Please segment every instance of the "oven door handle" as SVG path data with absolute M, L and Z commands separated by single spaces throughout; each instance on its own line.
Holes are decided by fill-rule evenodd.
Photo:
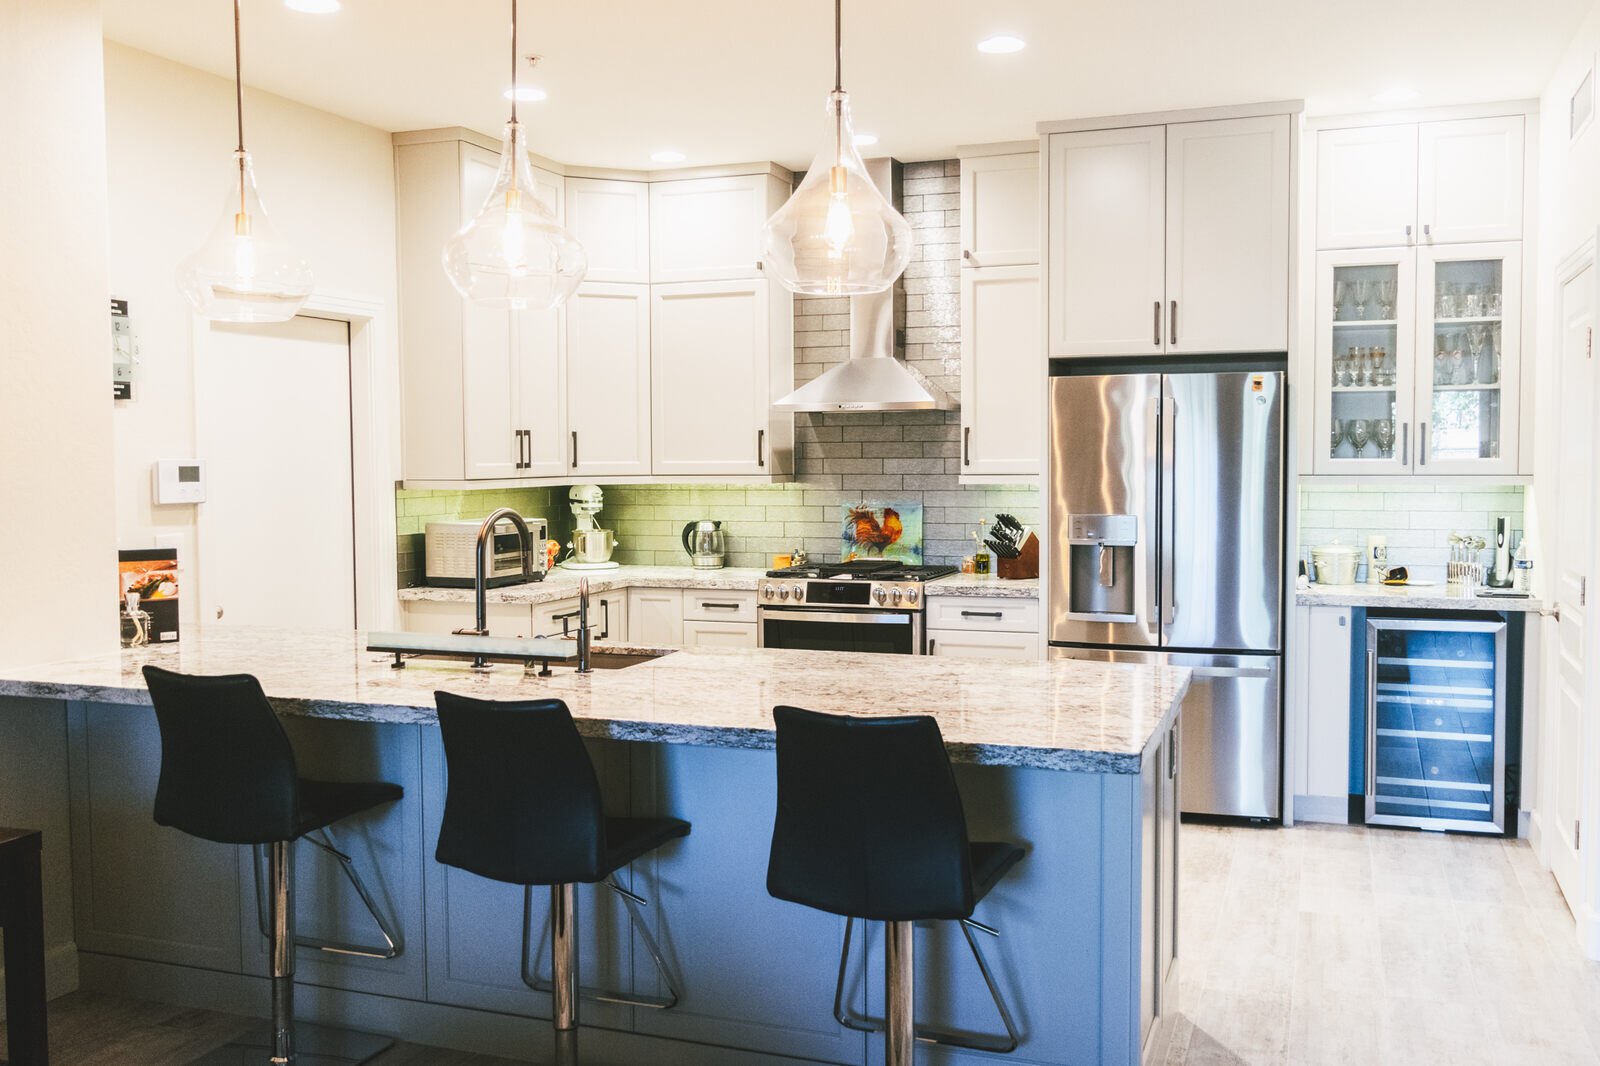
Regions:
M 911 625 L 914 616 L 908 612 L 879 611 L 847 612 L 818 611 L 806 609 L 770 609 L 762 608 L 761 615 L 763 621 L 776 620 L 787 622 L 836 622 L 856 624 L 896 624 Z

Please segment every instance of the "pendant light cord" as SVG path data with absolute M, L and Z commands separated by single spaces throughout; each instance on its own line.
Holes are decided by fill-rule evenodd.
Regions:
M 247 219 L 246 196 L 246 154 L 243 133 L 241 34 L 240 27 L 240 0 L 234 0 L 234 25 L 237 141 L 236 152 L 239 171 L 239 213 L 235 223 L 236 227 L 247 224 L 243 220 Z
M 511 0 L 511 120 L 513 124 L 517 122 L 517 58 L 518 16 L 516 0 Z
M 835 0 L 835 92 L 842 92 L 842 0 Z

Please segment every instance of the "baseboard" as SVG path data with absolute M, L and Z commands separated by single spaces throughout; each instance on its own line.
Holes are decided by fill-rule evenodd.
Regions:
M 408 1042 L 480 1054 L 522 1059 L 550 1048 L 550 1021 L 488 1011 L 408 1000 L 299 983 L 295 987 L 296 1019 L 386 1034 Z M 270 998 L 268 979 L 85 952 L 80 954 L 83 988 L 90 991 L 263 1018 Z M 695 1044 L 637 1033 L 585 1026 L 581 1027 L 582 1062 L 595 1064 L 650 1063 L 654 1066 L 815 1066 L 819 1061 Z
M 1340 824 L 1348 824 L 1348 798 L 1344 795 L 1331 796 L 1296 795 L 1293 800 L 1295 821 Z
M 75 943 L 70 942 L 47 947 L 45 957 L 46 998 L 52 1000 L 78 990 L 80 981 L 79 953 Z M 4 982 L 5 970 L 0 965 L 0 985 Z
M 1519 838 L 1532 841 L 1532 836 L 1535 819 L 1534 812 L 1518 809 L 1516 833 Z
M 1574 914 L 1580 949 L 1588 959 L 1600 961 L 1600 913 L 1590 907 L 1581 907 Z

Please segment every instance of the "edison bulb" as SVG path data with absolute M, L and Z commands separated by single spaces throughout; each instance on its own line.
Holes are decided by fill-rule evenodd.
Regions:
M 224 208 L 204 244 L 181 263 L 177 275 L 178 286 L 198 313 L 213 321 L 244 322 L 280 322 L 293 318 L 311 294 L 314 280 L 307 262 L 275 232 L 261 202 L 249 153 L 235 152 Z

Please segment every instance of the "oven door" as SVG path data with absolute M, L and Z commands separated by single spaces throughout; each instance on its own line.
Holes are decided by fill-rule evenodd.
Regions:
M 824 609 L 763 607 L 758 610 L 758 643 L 760 647 L 770 648 L 920 655 L 924 653 L 922 615 L 918 612 L 910 612 L 837 608 Z

